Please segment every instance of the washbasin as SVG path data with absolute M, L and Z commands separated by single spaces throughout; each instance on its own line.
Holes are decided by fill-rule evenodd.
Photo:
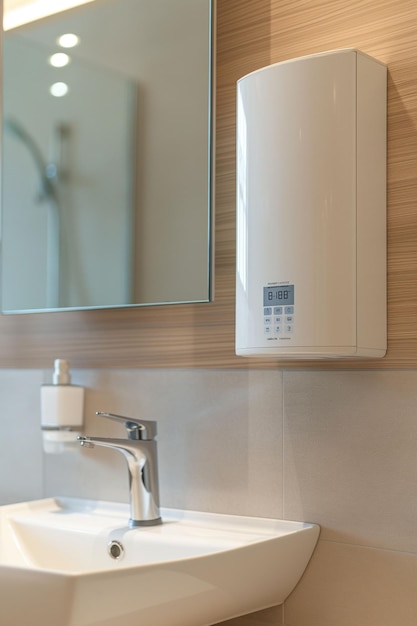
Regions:
M 163 524 L 130 529 L 127 523 L 129 512 L 128 505 L 70 498 L 50 498 L 0 507 L 0 626 L 153 626 L 206 626 L 241 615 L 282 603 L 298 582 L 313 552 L 320 532 L 316 524 L 168 509 L 161 509 Z

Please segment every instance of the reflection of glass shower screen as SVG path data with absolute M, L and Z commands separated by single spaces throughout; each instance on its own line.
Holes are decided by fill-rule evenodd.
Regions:
M 54 50 L 34 44 L 15 34 L 9 34 L 4 41 L 3 115 L 5 120 L 13 120 L 26 130 L 43 157 L 45 166 L 44 179 L 25 142 L 5 127 L 3 137 L 2 279 L 2 307 L 3 311 L 47 309 L 51 306 L 70 307 L 111 306 L 131 302 L 134 222 L 133 197 L 134 147 L 137 87 L 135 83 L 116 73 L 74 59 L 64 68 L 52 68 L 46 61 Z M 51 275 L 51 265 L 59 273 L 59 283 L 56 306 L 47 302 L 47 274 Z M 49 85 L 62 79 L 70 89 L 65 97 L 50 96 Z M 55 198 L 43 191 L 47 179 L 55 191 Z M 55 227 L 51 227 L 51 217 L 56 212 Z M 58 174 L 54 178 L 54 165 Z

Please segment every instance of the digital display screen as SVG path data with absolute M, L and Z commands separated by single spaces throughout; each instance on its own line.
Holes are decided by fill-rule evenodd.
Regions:
M 278 286 L 271 286 L 263 288 L 263 306 L 286 305 L 294 305 L 294 285 L 282 285 Z

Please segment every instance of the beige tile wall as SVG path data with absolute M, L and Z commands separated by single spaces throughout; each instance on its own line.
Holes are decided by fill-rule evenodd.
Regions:
M 109 410 L 158 420 L 161 496 L 162 505 L 253 515 L 280 517 L 317 522 L 322 528 L 319 544 L 301 581 L 284 605 L 225 622 L 233 626 L 417 626 L 417 371 L 325 371 L 319 372 L 166 370 L 74 371 L 74 382 L 87 386 L 86 431 L 92 434 L 118 434 L 119 425 L 95 417 L 95 410 Z M 39 428 L 39 387 L 50 372 L 0 370 L 0 499 L 1 503 L 56 494 L 127 500 L 127 476 L 123 458 L 105 449 L 81 450 L 73 454 L 43 456 Z
M 101 410 L 156 420 L 158 424 L 158 446 L 161 501 L 164 506 L 282 518 L 282 377 L 280 372 L 255 372 L 179 370 L 128 370 L 122 371 L 86 371 L 74 374 L 74 380 L 87 386 L 85 431 L 89 434 L 122 435 L 124 430 L 117 423 L 95 416 L 95 411 Z M 124 458 L 109 449 L 82 450 L 78 455 L 45 456 L 45 489 L 48 494 L 77 495 L 118 499 L 127 499 L 128 489 Z
M 417 372 L 359 372 L 284 372 L 283 377 L 283 401 L 284 405 L 283 504 L 285 518 L 313 521 L 321 525 L 320 542 L 302 579 L 283 607 L 283 619 L 286 626 L 416 626 L 417 619 Z M 263 626 L 266 614 L 260 612 L 250 616 L 250 622 L 243 618 L 226 622 L 234 626 Z M 281 624 L 281 616 L 273 616 L 272 624 Z
M 321 525 L 321 540 L 304 578 L 285 604 L 285 625 L 292 626 L 410 626 L 417 624 L 417 378 L 416 372 L 359 372 L 284 373 L 284 517 L 314 520 Z
M 43 381 L 42 372 L 31 370 L 0 370 L 0 505 L 21 500 L 35 499 L 41 497 L 43 492 L 42 473 L 42 457 L 41 438 L 39 424 L 39 388 Z
M 224 625 L 231 626 L 274 626 L 282 624 L 282 617 L 283 609 L 282 605 L 277 607 L 274 607 L 248 615 L 223 622 Z

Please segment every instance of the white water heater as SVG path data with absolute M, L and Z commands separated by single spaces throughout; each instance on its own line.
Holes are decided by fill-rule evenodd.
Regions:
M 239 80 L 237 91 L 237 228 L 236 323 L 236 354 L 243 356 L 313 358 L 336 357 L 382 357 L 386 352 L 386 90 L 387 70 L 385 65 L 356 50 L 348 49 L 317 54 L 275 64 L 256 71 Z

